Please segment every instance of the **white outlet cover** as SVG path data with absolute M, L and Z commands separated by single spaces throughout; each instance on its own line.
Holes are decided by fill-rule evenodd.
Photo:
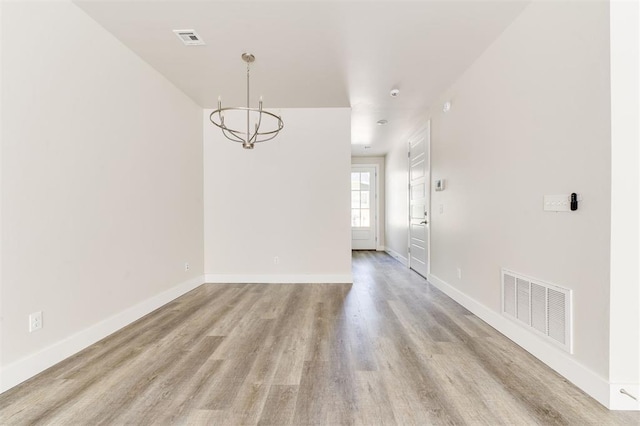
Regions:
M 41 329 L 42 327 L 42 313 L 43 312 L 39 311 L 33 313 L 29 315 L 29 332 L 33 332 Z

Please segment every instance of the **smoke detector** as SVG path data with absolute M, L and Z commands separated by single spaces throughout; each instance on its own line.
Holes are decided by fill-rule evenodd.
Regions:
M 390 91 L 390 96 L 393 97 L 397 97 L 399 94 L 400 93 L 399 89 L 395 88 Z
M 201 37 L 192 29 L 186 29 L 184 30 L 172 30 L 176 35 L 184 44 L 188 46 L 201 45 L 205 44 Z

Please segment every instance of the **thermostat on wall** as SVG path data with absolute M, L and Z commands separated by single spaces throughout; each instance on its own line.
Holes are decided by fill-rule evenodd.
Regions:
M 439 179 L 435 181 L 435 190 L 438 191 L 443 191 L 445 188 L 445 183 L 444 179 Z

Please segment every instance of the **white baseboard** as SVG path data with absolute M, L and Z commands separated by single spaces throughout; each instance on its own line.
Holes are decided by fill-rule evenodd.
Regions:
M 408 266 L 408 259 L 397 252 L 387 247 L 386 247 L 384 251 L 397 260 L 402 264 L 405 266 Z
M 613 410 L 636 410 L 640 408 L 637 402 L 625 395 L 620 393 L 620 389 L 623 388 L 636 397 L 640 388 L 637 384 L 611 384 L 605 379 L 578 362 L 564 351 L 546 342 L 537 336 L 521 328 L 516 324 L 493 310 L 480 303 L 434 275 L 429 273 L 428 281 L 443 292 L 487 323 L 533 355 L 577 386 L 606 407 Z
M 175 286 L 157 295 L 143 301 L 127 309 L 39 351 L 16 361 L 2 368 L 0 372 L 0 393 L 9 389 L 30 378 L 126 326 L 182 295 L 196 288 L 204 283 L 204 276 L 198 276 Z
M 341 283 L 350 284 L 354 282 L 351 274 L 254 274 L 245 275 L 241 274 L 205 274 L 205 283 L 242 283 L 253 284 L 257 283 L 272 284 L 287 284 L 332 283 Z
M 376 251 L 385 251 L 385 247 L 383 246 L 377 246 L 376 249 Z

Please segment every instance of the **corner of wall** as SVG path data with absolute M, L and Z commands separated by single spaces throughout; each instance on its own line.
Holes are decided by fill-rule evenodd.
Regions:
M 202 285 L 205 281 L 203 276 L 199 276 L 178 284 L 171 288 L 141 302 L 123 311 L 103 320 L 34 353 L 5 366 L 0 371 L 0 393 L 5 391 L 17 385 L 65 359 L 75 354 L 115 332 L 134 322 L 164 305 Z
M 383 249 L 385 250 L 384 251 L 403 265 L 408 267 L 408 258 L 400 254 L 392 249 L 388 247 L 387 247 Z

